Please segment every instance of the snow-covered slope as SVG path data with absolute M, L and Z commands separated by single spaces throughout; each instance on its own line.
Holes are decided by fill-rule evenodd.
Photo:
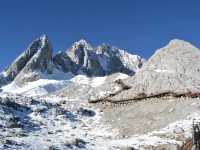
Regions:
M 77 85 L 77 89 L 75 90 L 82 90 L 83 87 L 81 86 L 87 85 L 89 89 L 92 88 L 97 87 L 103 84 L 109 80 L 111 80 L 109 82 L 120 79 L 124 79 L 130 76 L 127 76 L 129 75 L 119 73 L 114 75 L 102 77 L 95 77 L 91 78 L 84 75 L 80 75 L 74 76 L 71 74 L 63 74 L 65 77 L 69 77 L 61 80 L 59 77 L 62 75 L 62 72 L 61 74 L 57 74 L 57 76 L 56 77 L 54 73 L 54 79 L 52 79 L 52 76 L 48 75 L 44 77 L 43 75 L 43 78 L 32 82 L 28 82 L 22 86 L 20 86 L 14 81 L 7 85 L 2 87 L 2 92 L 6 93 L 21 94 L 28 96 L 41 96 L 53 93 L 61 90 L 64 89 L 68 90 L 74 86 Z M 77 97 L 78 99 L 78 95 L 77 93 Z
M 69 81 L 56 80 L 40 79 L 38 80 L 33 82 L 29 82 L 25 85 L 23 87 L 19 87 L 15 82 L 13 82 L 3 87 L 2 88 L 3 92 L 12 93 L 21 94 L 29 96 L 39 96 L 51 93 L 55 91 L 59 90 L 63 88 L 67 85 Z

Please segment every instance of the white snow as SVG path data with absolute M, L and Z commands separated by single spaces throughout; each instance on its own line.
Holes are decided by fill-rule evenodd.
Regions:
M 96 77 L 92 79 L 91 85 L 92 87 L 96 87 L 101 85 L 105 83 L 104 82 L 106 79 L 106 77 Z
M 20 87 L 14 82 L 11 83 L 3 87 L 2 88 L 3 92 L 13 93 L 18 94 L 24 94 L 28 96 L 36 96 L 43 95 L 54 92 L 55 91 L 64 88 L 68 83 L 68 81 L 61 80 L 61 81 L 56 80 L 40 79 L 39 80 L 32 82 L 30 82 L 26 83 L 26 85 L 22 87 Z
M 8 72 L 4 71 L 0 73 L 0 76 L 6 77 L 7 75 L 7 73 Z
M 96 77 L 90 78 L 84 75 L 78 75 L 76 76 L 70 80 L 70 81 L 80 84 L 85 84 L 93 86 L 91 87 L 96 87 L 101 85 L 104 84 L 104 80 L 105 81 L 107 77 Z
M 39 96 L 51 93 L 61 89 L 71 82 L 70 79 L 74 77 L 75 76 L 71 73 L 64 73 L 58 70 L 54 69 L 54 70 L 53 74 L 44 74 L 37 72 L 32 72 L 31 74 L 27 74 L 24 76 L 28 78 L 36 74 L 40 74 L 41 79 L 32 82 L 28 82 L 26 83 L 22 86 L 18 86 L 15 81 L 14 81 L 7 85 L 2 87 L 3 92 L 19 94 L 24 94 L 27 96 Z
M 70 81 L 81 84 L 89 84 L 90 80 L 89 78 L 84 75 L 78 75 L 76 76 L 70 80 Z
M 86 40 L 82 39 L 80 40 L 76 42 L 75 41 L 73 45 L 72 46 L 73 51 L 74 50 L 79 48 L 80 45 L 84 45 L 84 49 L 85 48 L 88 50 L 92 50 L 93 49 L 91 45 L 89 43 L 88 44 Z
M 41 126 L 41 130 L 31 133 L 26 137 L 21 138 L 13 137 L 16 141 L 24 141 L 31 144 L 33 147 L 35 143 L 36 147 L 40 145 L 47 146 L 47 140 L 51 138 L 51 142 L 58 145 L 67 141 L 65 140 L 72 140 L 74 137 L 83 139 L 90 142 L 87 148 L 90 149 L 109 149 L 115 147 L 126 147 L 130 146 L 140 150 L 144 146 L 157 146 L 167 144 L 175 144 L 180 145 L 184 142 L 170 137 L 174 137 L 179 134 L 183 134 L 185 138 L 191 138 L 191 130 L 193 119 L 200 121 L 200 112 L 196 112 L 190 115 L 185 119 L 170 124 L 166 127 L 159 130 L 155 131 L 142 135 L 134 135 L 130 138 L 118 139 L 114 139 L 119 133 L 117 129 L 113 129 L 107 124 L 102 124 L 101 122 L 102 112 L 99 110 L 90 106 L 84 101 L 81 102 L 74 99 L 68 100 L 65 106 L 68 111 L 77 117 L 77 121 L 66 120 L 63 115 L 57 115 L 52 108 L 52 113 L 47 114 L 47 117 L 42 116 L 40 113 L 37 113 L 38 106 L 34 109 L 32 113 L 28 115 L 32 121 L 39 122 L 45 124 L 45 126 Z M 3 87 L 4 92 L 7 92 L 24 94 L 31 96 L 45 94 L 61 89 L 66 86 L 69 82 L 73 82 L 81 84 L 91 84 L 93 87 L 101 85 L 105 82 L 107 77 L 100 77 L 90 78 L 80 75 L 68 80 L 61 80 L 41 79 L 37 81 L 27 83 L 24 87 L 19 87 L 13 82 L 8 85 Z M 77 109 L 81 107 L 95 111 L 96 115 L 92 117 L 81 116 L 81 115 L 77 113 Z M 59 103 L 62 99 L 59 97 L 54 97 L 46 96 L 48 97 L 43 97 L 47 102 L 54 103 Z M 120 73 L 117 77 L 123 79 L 127 78 L 128 76 Z M 7 94 L 2 93 L 0 97 L 7 97 Z M 47 134 L 50 130 L 53 134 Z M 107 94 L 102 91 L 102 95 Z M 193 103 L 190 105 L 194 105 Z
M 42 42 L 42 46 L 44 46 L 46 41 L 47 37 L 46 35 L 42 35 L 40 38 L 41 42 Z
M 84 75 L 78 75 L 74 77 L 70 80 L 70 81 L 81 84 L 85 84 L 90 85 L 93 87 L 97 87 L 105 83 L 107 78 L 110 76 L 98 77 L 94 77 L 90 78 Z M 131 77 L 127 75 L 122 73 L 117 73 L 117 77 L 116 75 L 115 80 L 121 79 L 125 79 L 129 77 Z
M 126 74 L 118 73 L 118 76 L 114 79 L 116 80 L 123 79 L 127 79 L 125 78 L 131 77 Z
M 103 146 L 102 150 L 107 148 L 107 146 L 103 144 L 104 145 L 98 144 L 106 141 L 105 140 L 104 138 L 107 138 L 114 135 L 114 133 L 110 130 L 109 126 L 105 126 L 104 124 L 101 124 L 100 120 L 102 116 L 102 113 L 97 109 L 89 108 L 86 103 L 81 103 L 67 102 L 67 103 L 64 107 L 66 111 L 67 109 L 71 115 L 72 113 L 71 117 L 69 114 L 69 119 L 66 119 L 66 117 L 63 113 L 58 115 L 54 109 L 48 111 L 50 111 L 47 115 L 46 117 L 41 115 L 40 113 L 34 112 L 28 115 L 31 119 L 32 121 L 39 122 L 40 122 L 46 125 L 45 126 L 41 125 L 41 130 L 30 133 L 28 137 L 23 137 L 19 138 L 17 137 L 13 137 L 13 139 L 20 142 L 22 141 L 31 144 L 31 148 L 35 148 L 39 146 L 43 149 L 47 149 L 48 148 L 49 142 L 46 140 L 51 139 L 50 143 L 52 143 L 55 145 L 61 145 L 61 147 L 63 143 L 67 143 L 67 141 L 73 141 L 74 138 L 78 138 L 82 139 L 87 142 L 89 142 L 87 145 L 86 149 L 99 149 Z M 80 107 L 91 110 L 95 112 L 95 116 L 90 117 L 81 115 L 77 113 L 77 111 Z M 53 134 L 49 134 L 50 131 Z M 46 146 L 47 148 L 43 148 Z
M 133 69 L 134 67 L 134 71 L 137 72 L 139 66 L 138 66 L 140 62 L 141 59 L 140 56 L 136 55 L 131 55 L 133 54 L 128 53 L 124 50 L 119 49 L 119 52 L 120 56 L 119 56 L 124 66 L 130 69 Z
M 69 73 L 68 74 L 59 72 L 55 70 L 53 75 L 45 74 L 46 75 L 42 74 L 40 75 L 42 79 L 36 80 L 38 81 L 28 82 L 26 83 L 22 86 L 18 86 L 14 81 L 11 83 L 7 85 L 2 87 L 3 92 L 17 94 L 23 94 L 27 96 L 40 96 L 44 95 L 49 94 L 62 89 L 66 87 L 69 83 L 73 83 L 85 85 L 89 85 L 92 87 L 97 87 L 102 85 L 107 82 L 107 78 L 109 78 L 109 76 L 101 77 L 93 77 L 91 78 L 84 75 L 80 75 L 74 76 L 73 74 Z M 128 75 L 120 73 L 119 72 L 115 78 L 115 80 L 121 79 L 125 79 L 129 77 Z M 32 76 L 32 74 L 26 74 L 27 77 Z
M 160 73 L 171 72 L 169 70 L 163 69 L 156 69 L 153 71 Z

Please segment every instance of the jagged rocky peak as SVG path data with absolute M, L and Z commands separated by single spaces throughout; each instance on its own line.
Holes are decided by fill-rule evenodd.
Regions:
M 30 64 L 29 60 L 30 61 L 35 55 L 34 61 L 36 61 L 36 54 L 39 55 L 39 54 L 36 53 L 40 53 L 42 56 L 45 52 L 47 57 L 44 59 L 48 60 L 51 56 L 52 52 L 51 47 L 49 43 L 49 41 L 46 35 L 44 35 L 42 36 L 31 43 L 25 51 L 18 57 L 14 60 L 12 64 L 8 67 L 6 71 L 5 70 L 7 80 L 10 81 L 14 80 L 14 79 L 24 68 L 28 63 Z
M 39 38 L 42 43 L 42 45 L 48 44 L 48 40 L 49 42 L 48 37 L 48 36 L 44 34 Z
M 142 59 L 138 56 L 130 54 L 124 51 L 110 46 L 105 44 L 100 45 L 96 48 L 91 46 L 86 40 L 82 39 L 76 42 L 66 51 L 60 52 L 53 56 L 52 51 L 52 46 L 47 36 L 43 34 L 42 36 L 33 41 L 23 53 L 9 66 L 7 70 L 5 70 L 4 76 L 1 76 L 1 83 L 6 81 L 10 82 L 14 80 L 19 82 L 20 81 L 31 81 L 40 78 L 40 74 L 47 73 L 49 74 L 54 72 L 55 69 L 65 72 L 70 72 L 76 75 L 79 74 L 84 74 L 88 76 L 103 76 L 118 72 L 125 73 L 131 75 L 135 73 L 141 67 L 143 63 Z
M 84 57 L 87 57 L 88 53 L 88 50 L 92 50 L 93 49 L 92 46 L 83 39 L 82 39 L 77 42 L 73 42 L 75 43 L 71 46 L 72 47 L 68 49 L 67 52 L 68 55 L 74 63 L 78 65 L 82 65 L 84 62 Z M 85 59 L 86 61 L 86 58 Z
M 5 70 L 5 74 L 4 80 L 6 79 L 7 82 L 13 81 L 15 79 L 19 81 L 20 80 L 24 79 L 28 73 L 39 71 L 43 72 L 47 70 L 52 63 L 52 47 L 48 38 L 46 35 L 42 35 L 42 36 L 33 41 L 23 53 L 13 61 L 13 63 L 9 66 L 7 70 Z
M 32 43 L 30 47 L 36 50 L 34 54 L 28 61 L 18 75 L 16 76 L 15 81 L 21 84 L 21 82 L 33 81 L 38 79 L 39 78 L 41 73 L 47 73 L 47 74 L 52 72 L 53 60 L 52 52 L 53 52 L 51 43 L 46 35 L 43 35 Z
M 62 71 L 66 73 L 67 72 L 73 72 L 73 68 L 75 64 L 74 63 L 71 59 L 66 52 L 62 51 L 59 51 L 53 58 L 53 62 L 57 68 L 62 70 Z
M 37 48 L 36 46 L 37 52 L 30 60 L 26 66 L 26 69 L 29 70 L 35 70 L 37 69 L 43 72 L 46 71 L 51 64 L 52 62 L 52 47 L 50 42 L 49 41 L 47 36 L 45 35 L 44 35 L 40 37 L 38 41 L 39 42 L 39 46 Z
M 67 59 L 67 62 L 70 58 L 70 64 L 74 65 L 73 66 L 71 72 L 73 72 L 75 74 L 85 74 L 89 76 L 101 76 L 105 75 L 105 74 L 98 60 L 95 50 L 86 40 L 82 39 L 77 42 L 74 43 L 71 48 L 68 49 L 67 52 L 66 52 L 69 59 Z
M 120 72 L 125 73 L 131 75 L 135 73 L 138 69 L 140 69 L 144 61 L 145 60 L 136 55 L 129 54 L 129 53 L 114 47 L 104 44 L 101 45 L 96 47 L 92 47 L 86 40 L 82 39 L 73 44 L 66 52 L 61 52 L 57 54 L 56 55 L 53 60 L 56 65 L 57 63 L 58 68 L 62 68 L 63 71 L 66 72 L 70 71 L 75 74 L 85 74 L 89 76 L 101 76 L 108 75 L 113 73 Z
M 71 49 L 70 47 L 67 51 L 68 53 L 72 52 L 73 53 L 79 51 L 93 50 L 93 47 L 84 39 L 80 39 L 80 40 L 73 43 L 71 47 Z
M 142 66 L 145 61 L 146 60 L 137 55 L 133 55 L 124 50 L 114 47 L 111 46 L 106 44 L 102 44 L 96 48 L 96 51 L 100 58 L 104 63 L 104 68 L 108 70 L 111 68 L 112 68 L 111 72 L 120 72 L 128 74 L 133 74 L 139 70 Z
M 47 36 L 48 35 L 43 35 L 41 36 L 35 40 L 28 46 L 27 50 L 25 50 L 25 54 L 27 52 L 31 52 L 35 54 L 36 53 L 40 50 L 45 51 L 43 50 L 47 51 L 51 51 L 52 54 L 52 50 L 50 42 Z
M 109 53 L 113 50 L 111 50 L 111 46 L 107 44 L 103 43 L 103 44 L 98 46 L 96 49 L 97 54 L 104 54 Z

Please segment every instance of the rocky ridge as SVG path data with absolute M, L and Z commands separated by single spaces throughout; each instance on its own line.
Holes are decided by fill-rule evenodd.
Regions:
M 133 75 L 143 65 L 144 59 L 136 55 L 132 55 L 124 51 L 104 44 L 94 49 L 89 43 L 82 39 L 79 41 L 74 43 L 71 48 L 66 51 L 60 52 L 53 56 L 53 52 L 52 45 L 47 36 L 44 35 L 32 42 L 26 50 L 18 57 L 14 61 L 8 68 L 1 73 L 0 78 L 0 85 L 4 85 L 14 80 L 20 85 L 26 82 L 35 81 L 45 76 L 45 74 L 50 75 L 56 72 L 69 73 L 69 72 L 75 75 L 82 74 L 89 76 L 103 76 L 108 75 L 119 72 L 128 74 Z
M 89 102 L 103 101 L 116 102 L 122 102 L 150 98 L 167 96 L 178 97 L 200 97 L 200 85 L 199 87 L 200 79 L 200 50 L 189 43 L 181 40 L 173 40 L 166 46 L 156 51 L 155 53 L 134 76 L 120 82 L 131 88 L 125 90 L 120 86 L 116 82 L 115 85 L 119 91 L 115 92 L 110 91 L 111 94 L 108 95 L 99 99 L 94 99 Z

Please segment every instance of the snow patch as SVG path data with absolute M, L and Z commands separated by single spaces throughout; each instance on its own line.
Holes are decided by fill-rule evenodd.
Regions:
M 163 69 L 156 69 L 153 71 L 160 73 L 171 72 L 169 70 Z
M 119 49 L 119 56 L 122 62 L 125 67 L 130 69 L 136 71 L 140 69 L 139 66 L 140 66 L 139 64 L 141 59 L 140 56 L 137 55 L 133 55 L 128 53 L 124 50 Z
M 22 87 L 20 87 L 14 82 L 11 83 L 3 87 L 2 88 L 3 92 L 6 92 L 16 94 L 25 94 L 27 96 L 39 96 L 54 92 L 55 91 L 63 88 L 70 82 L 66 81 L 51 80 L 45 79 L 39 79 L 39 80 L 32 82 L 30 82 L 26 83 L 26 85 Z
M 1 77 L 6 77 L 7 76 L 7 72 L 5 71 L 4 71 L 0 73 L 0 77 L 3 76 Z
M 119 73 L 117 77 L 116 76 L 116 80 L 123 79 L 121 80 L 128 78 L 129 77 L 131 77 L 126 74 Z
M 71 81 L 76 83 L 81 84 L 91 85 L 92 87 L 96 87 L 101 85 L 104 84 L 104 80 L 105 81 L 107 77 L 96 77 L 90 78 L 84 75 L 78 75 L 76 76 L 69 81 Z

